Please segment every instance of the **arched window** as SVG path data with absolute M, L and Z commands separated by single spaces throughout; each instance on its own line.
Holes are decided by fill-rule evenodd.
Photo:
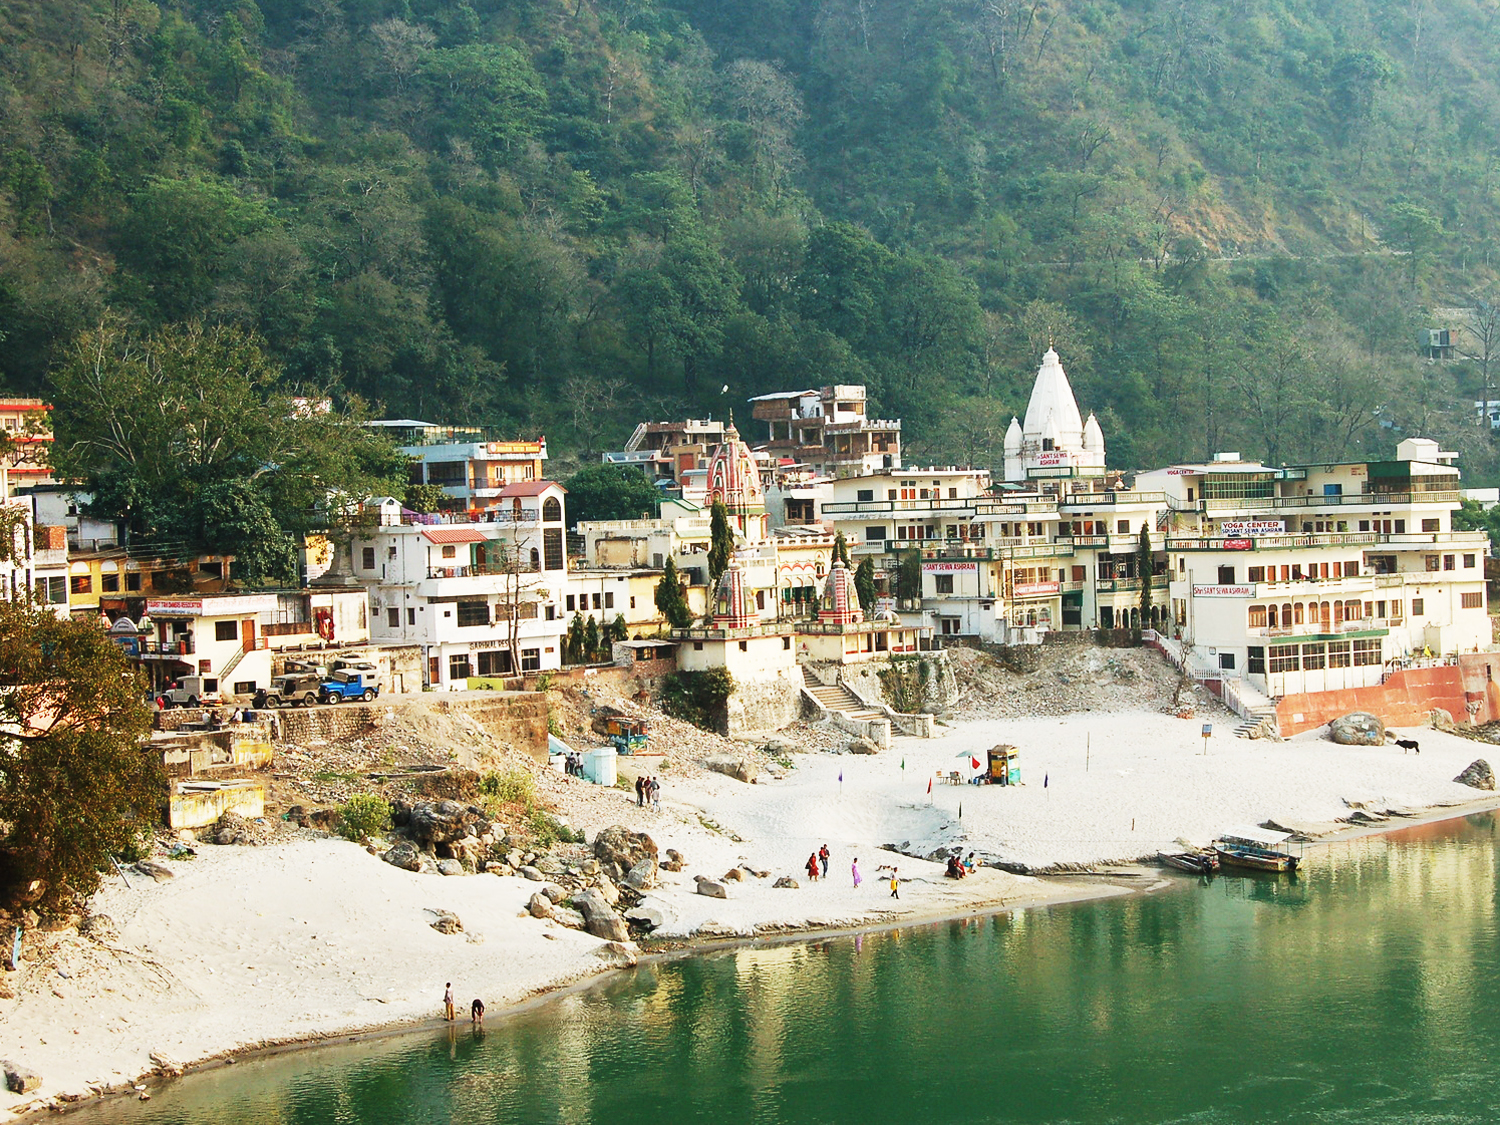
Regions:
M 530 566 L 533 571 L 540 569 L 540 554 L 538 548 L 530 548 Z
M 1277 604 L 1270 604 L 1266 609 L 1266 614 L 1267 626 L 1271 628 L 1275 628 L 1279 627 L 1279 612 Z
M 560 522 L 562 518 L 562 505 L 556 497 L 552 497 L 545 500 L 543 506 L 543 522 Z
M 1293 608 L 1294 618 L 1294 624 L 1300 625 L 1304 623 L 1304 603 L 1295 603 Z
M 1291 603 L 1284 603 L 1282 607 L 1282 627 L 1289 627 L 1293 625 L 1293 608 Z M 1300 607 L 1298 608 L 1297 621 L 1300 622 L 1301 618 Z

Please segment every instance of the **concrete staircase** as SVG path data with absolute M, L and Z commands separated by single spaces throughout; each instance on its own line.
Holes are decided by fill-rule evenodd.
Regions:
M 849 718 L 861 721 L 885 720 L 886 716 L 880 712 L 870 709 L 843 685 L 824 685 L 809 677 L 804 669 L 803 673 L 805 690 L 826 710 L 842 713 Z
M 1236 737 L 1248 737 L 1251 732 L 1264 721 L 1269 720 L 1271 729 L 1279 733 L 1277 703 L 1241 680 L 1233 683 L 1234 701 L 1227 700 L 1240 715 L 1242 720 L 1233 732 Z

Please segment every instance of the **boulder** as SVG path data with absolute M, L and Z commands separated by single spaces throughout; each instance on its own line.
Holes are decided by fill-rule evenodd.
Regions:
M 715 754 L 704 758 L 702 763 L 705 768 L 746 783 L 754 783 L 758 772 L 758 767 L 748 758 L 742 755 L 724 754 Z
M 863 738 L 854 738 L 846 745 L 845 752 L 852 754 L 867 755 L 875 755 L 879 753 L 879 747 L 870 740 Z
M 1450 733 L 1455 732 L 1457 728 L 1452 716 L 1447 710 L 1439 708 L 1435 708 L 1428 712 L 1426 717 L 1430 727 L 1433 729 Z
M 332 833 L 341 819 L 341 814 L 335 808 L 326 808 L 312 811 L 305 816 L 303 826 L 328 833 Z
M 658 847 L 648 834 L 633 832 L 623 826 L 616 825 L 600 831 L 593 844 L 593 852 L 604 873 L 617 880 L 621 880 L 644 860 L 649 860 L 654 869 L 657 861 Z
M 601 873 L 597 877 L 596 889 L 608 905 L 614 907 L 618 905 L 620 894 L 619 889 L 609 877 Z
M 431 846 L 483 835 L 493 827 L 481 808 L 449 800 L 415 802 L 411 808 L 407 829 L 412 838 L 421 846 Z
M 554 884 L 546 884 L 542 888 L 540 893 L 547 897 L 553 904 L 562 902 L 567 896 L 567 892 L 562 888 Z
M 778 878 L 773 885 L 773 889 L 799 889 L 800 885 L 793 876 L 785 875 Z
M 631 928 L 649 933 L 661 927 L 665 921 L 665 913 L 656 906 L 643 903 L 625 912 L 624 917 Z
M 545 876 L 534 866 L 527 865 L 521 867 L 517 873 L 529 881 L 544 882 Z
M 699 875 L 696 879 L 696 894 L 723 899 L 728 899 L 727 890 L 723 883 L 712 880 Z
M 1482 759 L 1473 762 L 1456 777 L 1453 781 L 1478 789 L 1492 791 L 1496 788 L 1494 774 L 1488 762 Z
M 546 894 L 539 892 L 532 895 L 528 904 L 528 911 L 532 917 L 543 919 L 552 917 L 554 913 L 554 903 Z
M 134 866 L 137 871 L 152 878 L 155 882 L 163 882 L 174 878 L 174 873 L 164 865 L 147 860 L 140 860 Z
M 455 859 L 444 859 L 437 862 L 437 870 L 439 874 L 446 876 L 461 876 L 465 874 L 465 869 L 462 863 Z
M 422 864 L 421 857 L 416 847 L 408 841 L 398 841 L 388 850 L 381 857 L 383 861 L 402 869 L 415 872 L 421 870 Z
M 1279 732 L 1279 723 L 1273 714 L 1262 719 L 1244 733 L 1244 737 L 1253 740 L 1264 740 L 1276 742 L 1284 741 Z
M 25 1094 L 36 1090 L 41 1084 L 41 1078 L 27 1067 L 19 1063 L 7 1060 L 3 1064 L 6 1086 L 9 1091 L 16 1094 Z
M 628 928 L 623 920 L 595 889 L 589 889 L 574 896 L 573 903 L 582 915 L 587 932 L 604 940 L 625 942 L 629 940 Z
M 154 1051 L 149 1054 L 148 1058 L 161 1073 L 171 1076 L 179 1076 L 183 1073 L 184 1065 L 174 1057 L 164 1052 Z
M 622 885 L 638 892 L 648 891 L 655 888 L 657 884 L 656 873 L 657 867 L 654 857 L 643 859 L 631 868 L 625 875 L 622 881 Z
M 565 873 L 566 868 L 562 861 L 553 855 L 544 855 L 539 857 L 535 863 L 535 867 L 545 875 L 557 876 Z
M 1352 712 L 1329 722 L 1329 736 L 1336 744 L 1345 745 L 1376 746 L 1383 745 L 1385 741 L 1385 728 L 1381 719 L 1374 715 L 1366 712 Z
M 661 869 L 673 872 L 680 872 L 686 865 L 684 857 L 677 849 L 670 848 L 665 852 L 666 858 L 660 862 Z
M 595 950 L 595 955 L 615 968 L 626 968 L 633 967 L 637 964 L 638 958 L 635 945 L 629 942 L 607 941 Z
M 582 931 L 586 929 L 586 923 L 581 913 L 569 907 L 558 906 L 553 909 L 552 916 L 554 920 L 569 928 Z
M 458 916 L 447 910 L 437 910 L 433 912 L 438 916 L 430 926 L 442 934 L 453 934 L 462 932 L 463 926 Z
M 739 882 L 743 880 L 744 874 L 740 868 L 732 868 L 724 874 L 721 881 L 730 881 Z

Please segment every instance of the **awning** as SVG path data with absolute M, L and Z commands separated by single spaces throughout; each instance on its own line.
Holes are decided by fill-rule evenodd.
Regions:
M 1272 832 L 1255 826 L 1240 826 L 1228 829 L 1221 833 L 1220 840 L 1240 840 L 1266 847 L 1274 847 L 1281 844 L 1290 839 L 1290 833 Z
M 430 542 L 437 544 L 455 544 L 484 542 L 487 538 L 484 534 L 474 529 L 454 527 L 432 527 L 423 529 L 422 535 Z

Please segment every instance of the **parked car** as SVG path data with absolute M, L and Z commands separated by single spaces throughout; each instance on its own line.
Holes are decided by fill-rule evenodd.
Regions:
M 254 706 L 258 708 L 299 705 L 311 706 L 321 698 L 322 677 L 313 671 L 290 672 L 274 677 L 269 688 L 257 690 L 254 699 Z
M 182 706 L 195 708 L 204 705 L 215 705 L 222 702 L 217 678 L 193 675 L 183 677 L 169 685 L 166 689 L 157 694 L 156 702 L 159 707 L 166 708 Z
M 351 700 L 372 701 L 378 696 L 379 688 L 373 673 L 341 670 L 332 673 L 321 685 L 320 699 L 326 703 L 338 703 Z

